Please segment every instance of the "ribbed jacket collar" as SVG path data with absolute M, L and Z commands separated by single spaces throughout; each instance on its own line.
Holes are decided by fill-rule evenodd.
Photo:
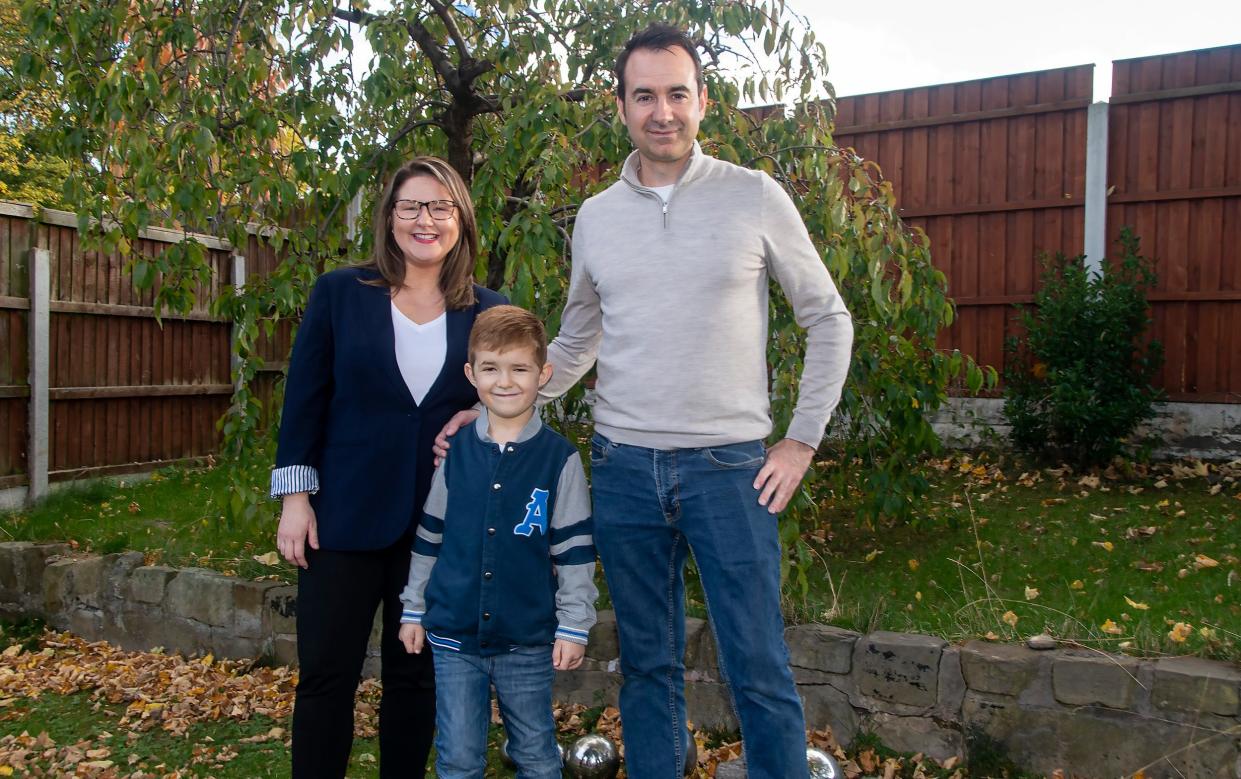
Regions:
M 691 151 L 690 158 L 674 186 L 679 186 L 688 182 L 701 175 L 706 166 L 705 155 L 702 151 L 699 142 L 695 139 Z M 640 159 L 639 153 L 636 149 L 629 155 L 624 164 L 619 178 L 632 188 L 645 192 L 651 189 L 640 183 L 638 168 Z

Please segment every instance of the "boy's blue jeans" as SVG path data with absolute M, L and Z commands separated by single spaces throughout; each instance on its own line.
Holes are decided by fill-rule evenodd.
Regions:
M 494 685 L 509 739 L 508 753 L 516 763 L 518 779 L 561 779 L 560 753 L 555 737 L 551 695 L 553 678 L 552 646 L 543 646 L 518 647 L 507 653 L 489 657 L 465 654 L 436 648 L 433 653 L 436 678 L 436 772 L 440 779 L 483 779 L 486 761 L 487 739 L 491 716 L 490 689 Z
M 807 779 L 804 715 L 788 663 L 780 604 L 780 548 L 776 517 L 758 504 L 753 482 L 766 454 L 760 441 L 698 449 L 660 450 L 616 444 L 596 433 L 591 445 L 594 534 L 616 615 L 620 642 L 620 666 L 624 679 L 620 694 L 627 775 L 636 779 L 679 779 L 686 751 L 687 725 L 684 691 L 684 562 L 692 551 L 702 582 L 718 650 L 721 673 L 729 684 L 744 740 L 748 775 L 754 779 Z

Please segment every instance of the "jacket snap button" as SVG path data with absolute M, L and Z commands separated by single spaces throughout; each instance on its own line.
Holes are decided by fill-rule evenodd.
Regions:
M 493 527 L 487 530 L 488 535 L 495 535 L 496 531 L 497 530 Z
M 501 489 L 501 485 L 500 483 L 496 483 L 494 484 L 493 485 L 493 490 L 497 490 Z
M 488 571 L 483 574 L 484 579 L 488 580 L 492 579 L 493 575 L 492 572 Z
M 490 620 L 491 616 L 489 612 L 484 612 L 482 616 L 483 620 L 486 621 Z

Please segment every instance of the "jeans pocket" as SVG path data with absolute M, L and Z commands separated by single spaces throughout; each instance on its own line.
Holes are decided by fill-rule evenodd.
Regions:
M 718 447 L 703 448 L 703 455 L 707 461 L 718 468 L 727 469 L 739 469 L 756 468 L 762 465 L 765 459 L 765 447 L 761 441 L 754 441 Z
M 607 439 L 597 433 L 592 436 L 590 443 L 590 462 L 593 467 L 606 463 L 611 451 L 615 445 Z

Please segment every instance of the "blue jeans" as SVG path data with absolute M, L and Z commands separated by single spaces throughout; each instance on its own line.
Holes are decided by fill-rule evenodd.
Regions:
M 440 779 L 483 779 L 486 760 L 487 738 L 491 715 L 490 688 L 494 685 L 509 740 L 509 754 L 516 763 L 518 779 L 561 779 L 560 753 L 555 737 L 551 695 L 553 678 L 552 646 L 518 647 L 506 654 L 484 657 L 439 649 L 434 650 L 437 701 L 436 772 Z
M 717 646 L 721 673 L 728 683 L 744 739 L 748 775 L 753 779 L 807 779 L 804 715 L 791 673 L 780 606 L 780 548 L 776 518 L 758 504 L 753 482 L 766 454 L 760 441 L 697 449 L 661 450 L 616 444 L 596 433 L 591 445 L 594 536 L 617 617 L 623 685 L 620 692 L 627 775 L 636 779 L 679 779 L 686 752 L 687 723 L 684 693 L 684 562 L 691 551 L 699 570 Z

